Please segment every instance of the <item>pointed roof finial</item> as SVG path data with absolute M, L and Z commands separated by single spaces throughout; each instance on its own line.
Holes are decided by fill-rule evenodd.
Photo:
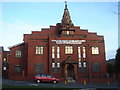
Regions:
M 67 9 L 67 1 L 65 1 L 65 9 Z
M 70 29 L 74 27 L 74 26 L 70 17 L 69 10 L 67 8 L 67 2 L 65 0 L 65 7 L 63 16 L 61 22 L 62 29 L 65 28 L 69 28 Z

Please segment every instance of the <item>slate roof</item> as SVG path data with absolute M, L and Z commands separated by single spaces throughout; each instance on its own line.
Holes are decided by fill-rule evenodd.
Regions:
M 24 45 L 26 43 L 23 42 L 9 47 L 8 46 L 9 49 L 17 46 Z

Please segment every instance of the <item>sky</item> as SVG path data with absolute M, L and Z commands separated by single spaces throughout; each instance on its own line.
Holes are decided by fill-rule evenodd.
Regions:
M 1 14 L 0 15 L 2 20 L 0 23 L 0 46 L 4 46 L 4 50 L 9 50 L 8 47 L 18 44 L 23 42 L 23 34 L 31 34 L 31 31 L 41 31 L 41 28 L 49 28 L 50 25 L 56 25 L 56 23 L 60 23 L 63 15 L 64 7 L 64 1 L 62 2 L 2 2 L 0 3 L 0 7 L 2 7 L 1 11 L 0 9 Z M 68 2 L 68 7 L 72 21 L 75 27 L 76 26 L 80 26 L 81 29 L 88 29 L 89 32 L 97 32 L 98 35 L 103 35 L 105 40 L 105 44 L 106 58 L 107 60 L 113 58 L 115 58 L 116 51 L 118 48 L 118 13 L 117 15 L 118 9 L 118 2 Z

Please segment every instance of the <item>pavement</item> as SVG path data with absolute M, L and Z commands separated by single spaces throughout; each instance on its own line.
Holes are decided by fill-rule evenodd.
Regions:
M 64 84 L 66 83 L 61 83 L 61 82 L 56 84 L 50 83 L 36 83 L 32 81 L 17 81 L 5 79 L 2 79 L 2 85 L 8 85 L 23 86 L 39 86 L 46 87 L 50 87 L 61 88 L 59 87 L 68 88 L 80 88 L 82 90 L 96 90 L 96 88 L 120 88 L 120 84 L 119 86 L 118 83 L 113 83 L 109 84 L 105 83 L 101 83 L 97 84 L 99 83 L 85 84 L 86 85 L 82 84 L 78 83 L 79 82 L 70 83 Z

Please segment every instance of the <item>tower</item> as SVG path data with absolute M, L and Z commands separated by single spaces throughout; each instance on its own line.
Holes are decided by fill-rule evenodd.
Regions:
M 74 28 L 74 24 L 72 22 L 69 11 L 67 7 L 67 2 L 65 2 L 65 7 L 63 15 L 60 26 L 60 33 L 65 34 L 73 34 L 74 33 L 73 26 Z

